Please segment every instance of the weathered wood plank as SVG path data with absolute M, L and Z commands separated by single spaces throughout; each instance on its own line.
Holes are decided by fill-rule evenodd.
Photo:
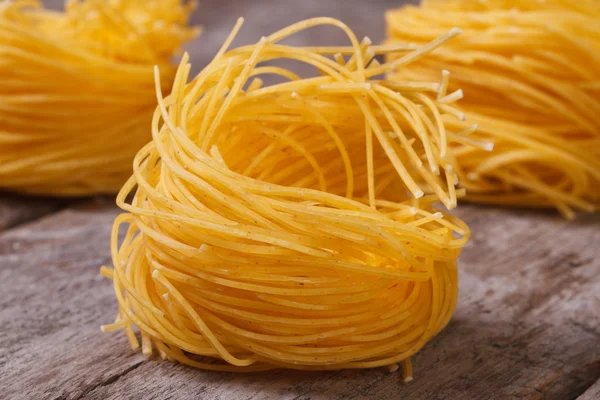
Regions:
M 112 306 L 111 298 L 98 289 L 107 282 L 99 283 L 98 266 L 109 261 L 108 239 L 111 223 L 118 211 L 108 206 L 98 210 L 79 209 L 63 211 L 35 222 L 0 234 L 0 286 L 2 295 L 0 302 L 0 384 L 4 398 L 30 399 L 56 398 L 62 395 L 73 398 L 135 365 L 144 359 L 136 355 L 129 355 L 118 338 L 100 334 L 98 322 L 109 317 L 106 313 Z M 121 350 L 119 355 L 110 351 L 93 351 L 100 345 Z M 113 362 L 105 363 L 111 357 Z
M 101 334 L 98 325 L 112 321 L 116 308 L 110 282 L 98 277 L 98 266 L 109 261 L 108 240 L 111 223 L 118 210 L 100 204 L 98 209 L 70 209 L 0 234 L 0 327 L 0 386 L 8 399 L 111 399 L 134 398 L 273 399 L 399 399 L 491 399 L 522 398 L 575 399 L 600 377 L 600 343 L 598 306 L 600 298 L 597 288 L 600 283 L 600 214 L 569 223 L 551 215 L 465 206 L 460 213 L 471 225 L 476 235 L 461 260 L 461 293 L 458 308 L 451 324 L 414 359 L 416 380 L 408 385 L 401 383 L 401 375 L 381 369 L 360 371 L 316 372 L 277 371 L 259 374 L 229 374 L 200 371 L 154 358 L 148 360 L 130 351 L 124 337 L 119 333 Z

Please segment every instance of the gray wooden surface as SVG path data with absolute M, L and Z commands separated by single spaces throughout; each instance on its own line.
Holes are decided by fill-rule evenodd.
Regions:
M 451 324 L 414 358 L 415 381 L 403 385 L 400 372 L 391 374 L 384 369 L 328 372 L 277 371 L 251 374 L 235 374 L 201 371 L 131 352 L 122 333 L 102 334 L 99 325 L 112 322 L 116 309 L 111 283 L 98 275 L 98 266 L 110 260 L 108 241 L 113 218 L 119 213 L 110 198 L 52 200 L 5 194 L 0 195 L 0 399 L 291 399 L 568 399 L 591 400 L 600 398 L 600 249 L 600 215 L 582 216 L 575 222 L 567 222 L 552 213 L 463 206 L 456 212 L 470 224 L 475 235 L 460 260 L 460 300 Z M 207 1 L 203 2 L 194 18 L 206 28 L 204 36 L 189 46 L 196 71 L 207 62 L 240 14 L 248 19 L 238 44 L 248 43 L 291 22 L 311 16 L 330 15 L 344 19 L 359 35 L 369 35 L 375 43 L 383 38 L 382 12 L 401 2 L 381 1 Z M 336 43 L 341 37 L 318 30 L 295 39 L 297 43 Z
M 108 237 L 112 221 L 118 212 L 108 200 L 97 199 L 69 207 L 3 231 L 0 235 L 0 389 L 0 397 L 11 399 L 164 399 L 168 398 L 239 399 L 502 399 L 513 397 L 537 399 L 574 399 L 591 387 L 600 376 L 600 316 L 598 312 L 600 275 L 600 215 L 584 217 L 575 222 L 567 222 L 551 214 L 464 206 L 458 213 L 471 224 L 475 236 L 461 258 L 460 299 L 456 313 L 450 325 L 414 358 L 415 381 L 403 385 L 400 373 L 389 373 L 384 369 L 332 372 L 308 372 L 280 371 L 250 374 L 232 374 L 201 371 L 131 352 L 121 333 L 102 334 L 98 325 L 112 321 L 116 309 L 111 283 L 98 276 L 98 266 L 109 261 Z M 598 386 L 590 392 L 580 399 L 598 399 Z

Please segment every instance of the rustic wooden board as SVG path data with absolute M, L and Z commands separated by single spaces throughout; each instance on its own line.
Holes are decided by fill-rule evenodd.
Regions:
M 464 206 L 459 214 L 470 223 L 475 234 L 461 260 L 459 305 L 451 324 L 414 358 L 416 381 L 403 385 L 400 373 L 390 373 L 383 369 L 358 371 L 314 372 L 279 371 L 253 374 L 234 374 L 199 371 L 155 358 L 147 359 L 138 353 L 132 353 L 121 333 L 102 334 L 98 325 L 112 321 L 116 308 L 110 281 L 98 277 L 98 266 L 109 261 L 108 240 L 111 223 L 118 211 L 104 201 L 85 207 L 71 208 L 0 234 L 0 292 L 0 384 L 4 397 L 11 399 L 92 399 L 153 398 L 252 399 L 503 399 L 513 397 L 532 399 L 576 399 L 600 377 L 600 317 L 598 313 L 600 274 L 600 215 L 583 217 L 575 222 L 567 222 L 551 214 Z

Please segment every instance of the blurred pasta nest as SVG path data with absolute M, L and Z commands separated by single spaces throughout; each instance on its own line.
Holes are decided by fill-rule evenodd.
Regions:
M 187 28 L 187 21 L 195 3 L 183 3 L 179 0 L 104 0 L 68 1 L 64 13 L 43 9 L 37 1 L 17 0 L 0 2 L 0 187 L 20 192 L 57 195 L 80 195 L 117 192 L 131 173 L 131 162 L 137 151 L 151 139 L 148 130 L 155 105 L 153 66 L 158 64 L 164 72 L 163 88 L 168 91 L 176 68 L 171 65 L 171 58 L 180 50 L 182 43 L 198 34 L 198 28 Z
M 600 204 L 600 3 L 594 0 L 447 0 L 427 0 L 420 6 L 409 6 L 388 12 L 387 19 L 389 43 L 426 43 L 452 26 L 459 26 L 465 33 L 431 55 L 396 73 L 398 79 L 430 79 L 443 68 L 452 74 L 451 88 L 463 88 L 466 97 L 458 107 L 467 113 L 469 120 L 479 124 L 479 132 L 495 143 L 494 153 L 487 153 L 476 148 L 460 147 L 454 150 L 461 183 L 467 190 L 467 199 L 477 202 L 539 207 L 556 207 L 567 217 L 571 218 L 577 210 L 594 211 Z
M 134 349 L 140 346 L 131 325 L 140 329 L 143 353 L 150 354 L 156 349 L 161 356 L 204 369 L 247 371 L 281 367 L 299 369 L 331 369 L 405 365 L 405 374 L 410 378 L 410 357 L 447 324 L 457 302 L 457 258 L 469 235 L 468 227 L 456 217 L 434 210 L 431 204 L 440 200 L 451 209 L 456 203 L 454 160 L 447 147 L 456 140 L 487 146 L 471 136 L 475 128 L 464 124 L 460 130 L 445 129 L 444 116 L 457 114 L 451 104 L 461 96 L 446 92 L 447 81 L 390 81 L 379 79 L 383 74 L 427 55 L 459 32 L 453 29 L 425 46 L 373 46 L 367 37 L 360 42 L 348 27 L 335 19 L 317 18 L 296 23 L 253 44 L 227 50 L 241 25 L 241 19 L 212 62 L 188 84 L 190 67 L 185 56 L 176 75 L 171 96 L 159 98 L 152 125 L 153 140 L 136 155 L 133 175 L 118 195 L 117 204 L 127 212 L 116 219 L 111 244 L 114 269 L 103 267 L 102 274 L 113 279 L 119 310 L 115 323 L 103 326 L 104 331 L 124 329 Z M 345 33 L 352 46 L 294 47 L 279 43 L 292 34 L 319 25 L 332 25 Z M 292 61 L 319 73 L 303 78 L 273 61 Z M 391 52 L 404 54 L 399 60 L 381 65 L 374 56 Z M 281 83 L 265 84 L 267 78 Z

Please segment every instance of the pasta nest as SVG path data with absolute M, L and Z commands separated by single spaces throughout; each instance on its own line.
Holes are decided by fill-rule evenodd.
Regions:
M 187 20 L 195 3 L 183 3 L 179 0 L 93 0 L 67 2 L 65 12 L 59 12 L 43 9 L 37 1 L 17 0 L 0 3 L 0 109 L 0 187 L 24 193 L 59 195 L 84 195 L 100 193 L 116 193 L 131 174 L 131 162 L 138 150 L 151 139 L 148 129 L 155 106 L 153 66 L 158 65 L 163 72 L 163 87 L 168 90 L 176 69 L 170 60 L 180 49 L 183 42 L 197 35 L 199 29 L 187 27 Z
M 467 114 L 470 121 L 477 123 L 482 136 L 495 143 L 495 152 L 489 153 L 475 147 L 466 148 L 460 145 L 454 150 L 460 181 L 467 190 L 466 199 L 476 202 L 533 207 L 556 207 L 568 218 L 573 218 L 575 211 L 595 211 L 600 205 L 600 55 L 600 3 L 594 0 L 528 0 L 524 1 L 506 0 L 473 1 L 467 0 L 429 0 L 418 6 L 410 6 L 387 12 L 388 43 L 426 43 L 455 24 L 465 31 L 462 35 L 431 55 L 394 74 L 390 79 L 432 79 L 442 67 L 452 74 L 451 90 L 458 87 L 464 90 L 465 98 L 458 107 Z
M 474 128 L 464 125 L 459 132 L 446 129 L 444 119 L 453 112 L 452 102 L 460 97 L 457 93 L 446 94 L 444 82 L 390 82 L 380 77 L 394 68 L 426 55 L 458 33 L 455 29 L 424 46 L 373 46 L 368 38 L 359 42 L 353 32 L 339 20 L 316 18 L 296 23 L 253 44 L 227 50 L 241 24 L 241 19 L 212 62 L 188 84 L 190 66 L 185 55 L 175 77 L 172 94 L 163 99 L 157 86 L 158 104 L 152 123 L 153 140 L 136 155 L 132 177 L 121 191 L 116 202 L 127 212 L 116 219 L 111 242 L 114 270 L 103 266 L 102 273 L 112 278 L 120 311 L 114 324 L 105 325 L 102 330 L 124 329 L 134 349 L 140 346 L 130 324 L 140 328 L 143 352 L 150 355 L 155 347 L 162 357 L 205 369 L 247 371 L 275 368 L 314 369 L 367 368 L 405 363 L 405 372 L 410 379 L 409 358 L 449 322 L 457 301 L 457 257 L 470 236 L 467 225 L 455 217 L 435 210 L 431 204 L 440 200 L 452 208 L 463 190 L 456 190 L 452 156 L 448 149 L 454 140 L 480 142 L 470 136 Z M 282 40 L 297 32 L 320 25 L 331 25 L 345 32 L 352 46 L 297 47 L 281 44 Z M 381 65 L 374 56 L 391 52 L 403 52 L 401 60 Z M 304 79 L 292 71 L 292 63 L 320 72 Z M 283 60 L 289 68 L 277 66 Z

